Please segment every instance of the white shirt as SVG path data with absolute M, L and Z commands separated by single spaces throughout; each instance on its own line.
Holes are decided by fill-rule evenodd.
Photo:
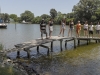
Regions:
M 88 24 L 84 24 L 84 29 L 88 29 Z
M 92 31 L 93 31 L 93 27 L 95 27 L 93 25 L 89 25 L 89 30 Z
M 95 28 L 96 26 L 96 30 L 100 30 L 100 25 L 96 25 Z

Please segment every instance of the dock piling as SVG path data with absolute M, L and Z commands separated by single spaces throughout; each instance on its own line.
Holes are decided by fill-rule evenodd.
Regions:
M 74 48 L 76 48 L 76 40 L 77 39 L 73 38 L 74 42 Z
M 30 53 L 30 51 L 29 50 L 25 51 L 27 52 L 27 58 L 31 58 Z
M 39 46 L 37 46 L 37 53 L 39 53 Z
M 67 48 L 67 39 L 65 42 L 65 48 Z
M 53 40 L 51 43 L 51 52 L 53 52 Z
M 60 40 L 60 48 L 62 52 L 62 41 L 64 40 Z
M 78 40 L 78 47 L 80 44 L 80 40 Z
M 20 58 L 20 51 L 17 51 L 17 58 Z

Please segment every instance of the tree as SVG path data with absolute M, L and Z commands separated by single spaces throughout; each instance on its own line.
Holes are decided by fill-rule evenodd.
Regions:
M 9 22 L 10 18 L 9 19 L 9 14 L 5 13 L 1 13 L 0 16 L 1 19 L 5 22 Z
M 84 20 L 92 21 L 90 20 L 96 17 L 92 17 L 96 15 L 95 13 L 98 8 L 100 8 L 100 0 L 80 0 L 78 4 L 74 6 L 72 11 L 74 12 L 75 18 L 82 20 L 80 21 L 86 21 Z
M 10 21 L 10 17 L 9 14 L 5 13 L 4 16 L 4 22 L 9 22 Z
M 50 15 L 44 14 L 40 16 L 42 17 L 40 18 L 48 19 L 46 18 L 50 18 Z
M 24 20 L 27 22 L 32 22 L 32 21 L 34 18 L 34 14 L 30 11 L 26 10 L 25 12 L 20 15 L 21 17 L 22 22 Z
M 57 16 L 57 11 L 55 9 L 51 9 L 50 12 L 51 17 L 54 18 Z
M 10 18 L 14 20 L 16 23 L 17 21 L 17 15 L 15 14 L 10 14 Z

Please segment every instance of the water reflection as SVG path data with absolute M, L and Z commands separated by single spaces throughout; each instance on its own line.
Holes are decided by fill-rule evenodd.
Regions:
M 51 57 L 42 56 L 38 58 L 34 58 L 32 59 L 33 63 L 31 63 L 35 66 L 34 68 L 42 75 L 99 75 L 100 73 L 99 68 L 100 70 L 100 50 L 99 52 L 100 46 L 98 45 L 92 44 L 92 46 L 96 46 L 95 47 L 91 47 L 91 45 L 85 47 L 86 48 L 85 50 L 83 45 L 82 47 L 81 47 L 75 50 L 67 51 L 65 51 L 57 55 L 49 56 Z
M 50 54 L 52 55 L 49 57 L 47 57 L 46 54 L 47 49 L 41 48 L 40 49 L 40 54 L 37 55 L 36 48 L 31 49 L 31 52 L 30 52 L 33 58 L 31 60 L 27 60 L 32 62 L 29 63 L 33 65 L 35 70 L 42 75 L 100 75 L 100 46 L 99 46 L 100 44 L 90 44 L 87 46 L 81 46 L 74 50 L 65 50 L 64 46 L 64 42 L 63 45 L 63 47 L 65 51 L 64 50 L 61 54 L 60 51 L 59 44 L 57 40 L 55 43 L 54 41 L 54 52 Z M 28 24 L 18 24 L 17 23 L 16 28 L 14 24 L 9 24 L 7 28 L 8 29 L 0 29 L 0 42 L 4 45 L 6 49 L 11 48 L 13 48 L 15 44 L 16 44 L 27 41 L 35 39 L 40 37 L 40 30 L 39 25 L 34 24 L 36 25 L 31 24 L 27 25 Z M 59 34 L 60 26 L 56 25 L 55 24 L 53 35 L 57 35 Z M 67 48 L 69 49 L 73 48 L 72 42 L 69 42 Z M 21 51 L 21 56 L 24 57 L 26 56 L 26 52 Z M 14 57 L 16 56 L 16 52 L 14 53 L 12 53 L 11 56 Z M 65 32 L 65 36 L 67 36 L 68 28 Z M 49 42 L 48 44 L 45 44 L 49 46 L 50 46 Z

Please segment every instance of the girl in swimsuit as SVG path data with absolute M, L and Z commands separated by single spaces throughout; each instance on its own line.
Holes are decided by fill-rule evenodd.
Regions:
M 88 25 L 87 20 L 84 25 L 84 36 L 87 36 L 88 38 Z
M 51 38 L 51 36 L 53 29 L 53 19 L 51 18 L 49 22 L 49 38 Z
M 81 27 L 80 21 L 79 20 L 76 26 L 76 33 L 77 37 L 80 37 L 80 33 Z
M 64 37 L 64 32 L 66 28 L 65 25 L 66 27 L 66 22 L 64 18 L 61 22 L 60 31 L 59 36 L 60 36 L 62 32 L 62 36 Z
M 72 34 L 74 27 L 74 23 L 72 19 L 69 24 L 69 27 L 68 38 L 71 31 L 71 36 L 72 38 Z

